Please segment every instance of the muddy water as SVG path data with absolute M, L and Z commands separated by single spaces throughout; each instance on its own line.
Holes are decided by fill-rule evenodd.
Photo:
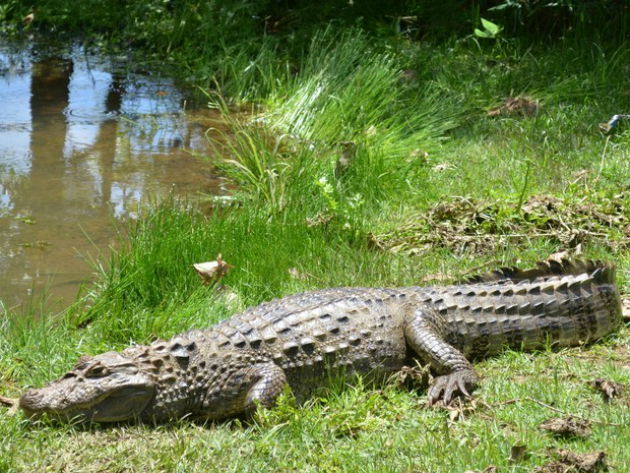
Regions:
M 53 58 L 36 53 L 37 47 L 31 46 L 16 51 L 0 46 L 0 313 L 45 301 L 46 308 L 57 309 L 73 301 L 80 287 L 94 279 L 94 270 L 87 262 L 107 254 L 118 222 L 135 218 L 142 206 L 171 194 L 193 198 L 201 193 L 221 193 L 221 181 L 207 162 L 197 157 L 208 152 L 206 130 L 217 121 L 208 110 L 193 110 L 171 80 L 157 75 L 132 73 L 110 60 L 87 54 L 78 47 L 70 48 Z

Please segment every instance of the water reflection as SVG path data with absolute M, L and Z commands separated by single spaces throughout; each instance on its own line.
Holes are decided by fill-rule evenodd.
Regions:
M 79 284 L 92 278 L 84 258 L 106 248 L 113 235 L 114 219 L 135 218 L 141 203 L 149 197 L 160 197 L 170 192 L 187 195 L 219 188 L 220 182 L 207 164 L 192 156 L 191 151 L 204 152 L 206 126 L 200 123 L 199 116 L 212 121 L 208 111 L 186 111 L 184 97 L 168 78 L 130 73 L 102 58 L 86 55 L 78 47 L 57 58 L 35 58 L 31 51 L 14 52 L 0 48 L 0 300 L 6 309 L 19 305 L 45 290 L 52 295 L 52 305 L 62 298 L 67 304 L 76 294 Z

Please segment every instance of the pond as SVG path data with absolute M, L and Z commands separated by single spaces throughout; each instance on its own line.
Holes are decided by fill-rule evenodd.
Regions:
M 206 108 L 191 106 L 173 80 L 151 71 L 135 72 L 127 68 L 124 60 L 115 60 L 87 52 L 81 47 L 74 45 L 52 55 L 43 52 L 36 44 L 24 47 L 0 46 L 0 312 L 38 308 L 60 309 L 74 300 L 81 286 L 94 280 L 94 260 L 105 260 L 120 223 L 137 217 L 142 206 L 171 195 L 193 200 L 203 193 L 222 194 L 224 182 L 202 156 L 208 152 L 209 128 L 220 129 L 219 115 Z

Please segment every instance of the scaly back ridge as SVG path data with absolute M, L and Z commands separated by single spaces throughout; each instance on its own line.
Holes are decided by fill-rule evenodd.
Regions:
M 461 283 L 465 284 L 504 281 L 520 282 L 528 280 L 531 281 L 538 279 L 547 279 L 553 277 L 573 275 L 577 276 L 585 274 L 596 283 L 605 284 L 614 284 L 615 280 L 615 266 L 610 263 L 597 260 L 582 260 L 565 258 L 555 259 L 551 258 L 544 261 L 538 262 L 534 268 L 524 270 L 514 267 L 507 267 L 496 270 L 489 273 L 475 276 L 466 279 Z

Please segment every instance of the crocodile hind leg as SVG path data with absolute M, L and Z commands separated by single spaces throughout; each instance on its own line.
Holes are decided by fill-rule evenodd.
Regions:
M 428 391 L 429 404 L 433 404 L 441 400 L 446 404 L 450 403 L 454 396 L 470 397 L 470 392 L 475 389 L 478 383 L 478 378 L 471 364 L 459 350 L 447 343 L 440 332 L 436 327 L 439 323 L 439 315 L 429 309 L 418 309 L 408 317 L 404 329 L 406 342 L 419 357 L 430 363 L 432 367 L 439 375 L 435 377 Z

